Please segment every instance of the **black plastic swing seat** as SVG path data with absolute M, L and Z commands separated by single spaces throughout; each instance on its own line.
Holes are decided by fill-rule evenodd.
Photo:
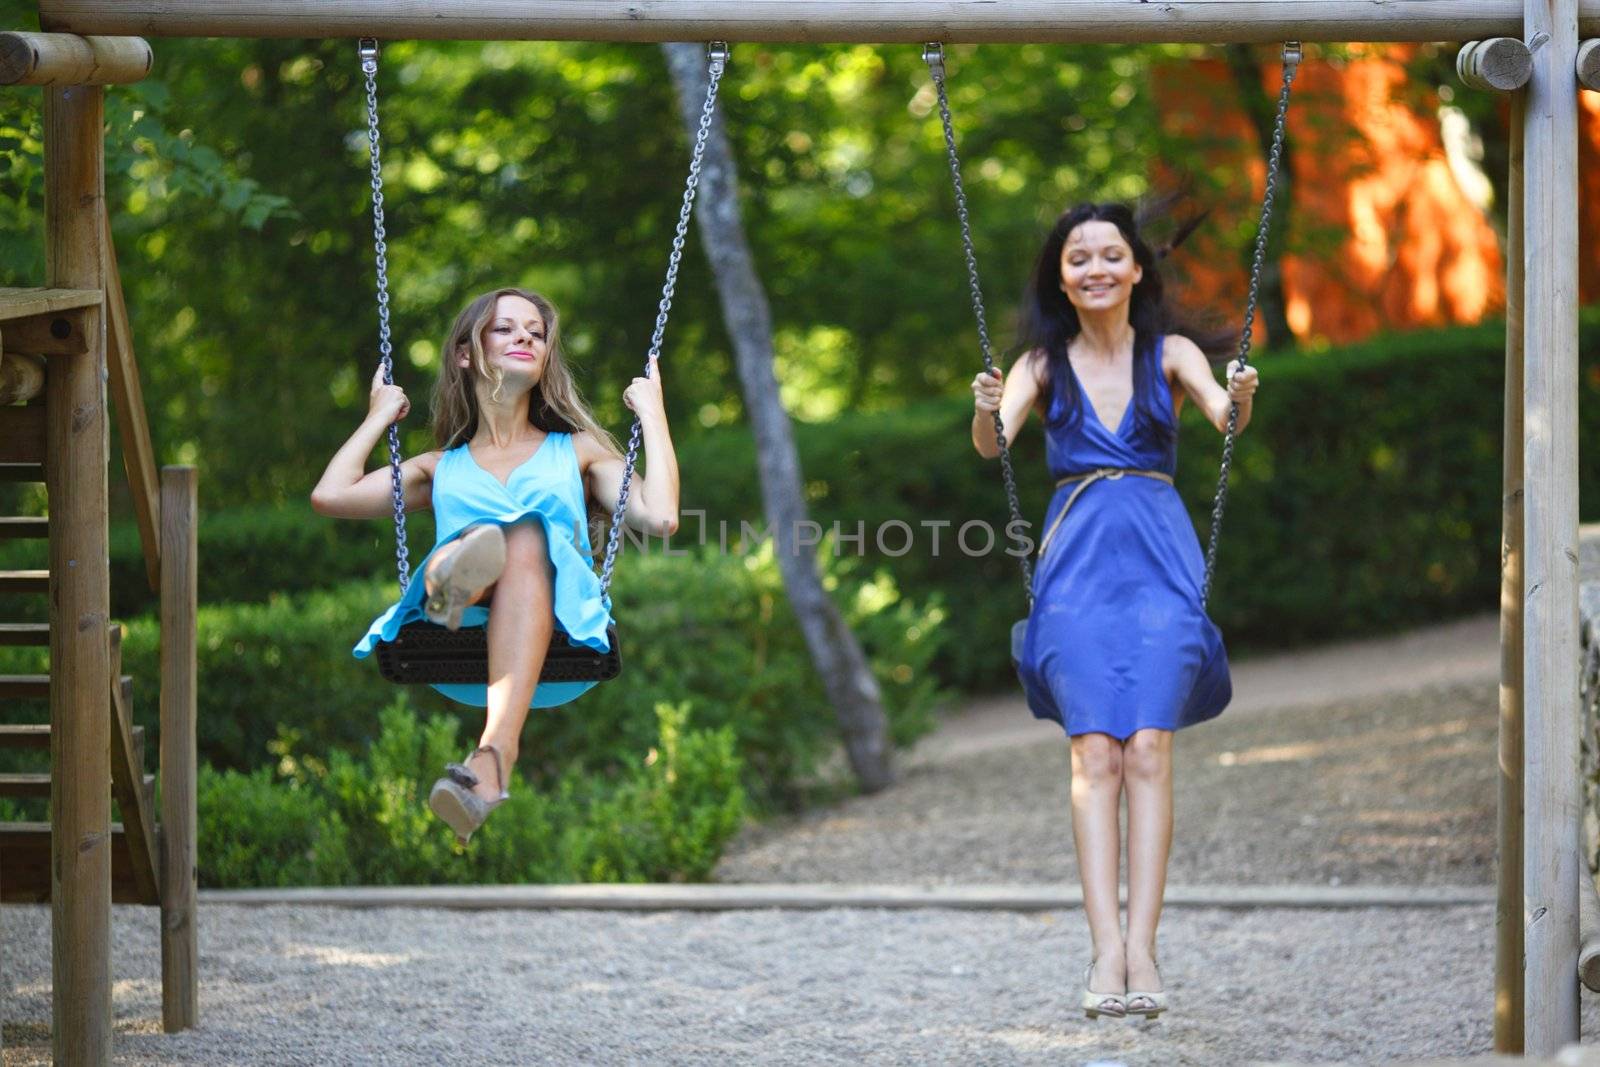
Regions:
M 376 649 L 380 673 L 388 681 L 400 684 L 484 684 L 488 676 L 487 634 L 483 626 L 453 631 L 430 622 L 417 621 L 402 626 L 393 642 L 378 642 Z M 620 675 L 621 665 L 617 628 L 614 624 L 607 628 L 609 650 L 603 653 L 584 645 L 573 645 L 561 630 L 554 631 L 540 676 L 540 682 L 594 682 L 610 680 Z

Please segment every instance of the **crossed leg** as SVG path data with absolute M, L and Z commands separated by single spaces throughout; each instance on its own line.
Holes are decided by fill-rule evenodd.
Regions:
M 553 601 L 553 570 L 544 527 L 536 519 L 504 527 L 507 561 L 498 581 L 474 593 L 472 604 L 494 601 L 501 609 L 490 612 L 487 630 L 489 676 L 485 726 L 478 744 L 500 750 L 508 773 L 518 758 L 521 732 L 529 714 L 529 704 L 538 681 L 554 628 Z M 499 780 L 493 755 L 480 751 L 467 762 L 480 781 L 474 791 L 488 801 L 496 798 L 505 784 Z M 425 579 L 431 584 L 437 567 L 459 546 L 459 540 L 436 554 Z

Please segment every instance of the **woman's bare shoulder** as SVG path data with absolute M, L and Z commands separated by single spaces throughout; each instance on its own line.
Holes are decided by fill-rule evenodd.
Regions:
M 441 450 L 436 449 L 427 452 L 421 453 L 411 458 L 408 462 L 431 479 L 434 477 L 440 459 L 443 454 Z

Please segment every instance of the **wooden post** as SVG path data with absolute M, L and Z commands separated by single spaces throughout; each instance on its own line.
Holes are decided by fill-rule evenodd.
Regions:
M 1506 281 L 1502 536 L 1502 577 L 1500 607 L 1499 771 L 1495 989 L 1495 1052 L 1520 1055 L 1523 1047 L 1523 846 L 1523 518 L 1523 328 L 1524 243 L 1523 238 L 1523 92 L 1510 93 L 1510 125 L 1507 197 Z
M 162 805 L 161 936 L 164 1029 L 174 1032 L 198 1025 L 198 950 L 195 906 L 197 850 L 196 735 L 197 479 L 194 467 L 163 467 L 161 474 L 161 713 L 160 762 Z
M 110 935 L 111 897 L 108 575 L 106 352 L 103 319 L 96 307 L 84 319 L 92 330 L 87 352 L 52 360 L 47 383 L 47 441 L 45 470 L 52 529 L 50 541 L 51 884 L 53 965 L 53 1059 L 60 1064 L 108 1064 L 111 1057 Z M 103 90 L 95 86 L 45 89 L 44 120 L 47 281 L 53 287 L 103 290 Z
M 1524 437 L 1524 685 L 1524 971 L 1525 1055 L 1548 1057 L 1579 1038 L 1578 953 L 1578 870 L 1582 797 L 1579 757 L 1581 711 L 1578 692 L 1579 638 L 1577 529 L 1578 511 L 1577 399 L 1579 391 L 1577 315 L 1578 242 L 1576 57 L 1578 46 L 1578 0 L 1524 0 L 1525 36 L 1534 60 L 1524 116 L 1525 362 Z
M 734 42 L 1019 43 L 1280 43 L 1284 41 L 1460 41 L 1520 34 L 1519 6 L 1507 0 L 1255 0 L 1246 3 L 1211 0 L 940 0 L 634 0 L 409 0 L 401 4 L 366 0 L 39 0 L 38 10 L 44 30 L 78 34 L 229 37 L 315 37 L 496 40 L 501 39 L 617 41 L 640 43 L 722 40 Z M 1600 3 L 1583 0 L 1586 22 L 1596 22 Z

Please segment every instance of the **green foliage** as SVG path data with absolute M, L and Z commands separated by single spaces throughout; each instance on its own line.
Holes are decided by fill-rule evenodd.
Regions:
M 613 589 L 625 667 L 620 678 L 597 686 L 572 704 L 533 712 L 524 735 L 522 770 L 541 782 L 555 782 L 568 768 L 608 774 L 658 743 L 658 724 L 648 708 L 692 699 L 701 729 L 729 729 L 752 799 L 761 806 L 790 805 L 837 743 L 837 728 L 769 553 L 722 556 L 713 551 L 665 555 L 657 542 L 648 552 L 627 551 L 617 567 Z M 375 663 L 353 660 L 350 649 L 394 595 L 393 578 L 351 582 L 317 592 L 275 595 L 263 602 L 202 606 L 198 616 L 199 688 L 198 747 L 204 761 L 243 772 L 256 767 L 275 741 L 299 751 L 331 753 L 363 753 L 374 733 L 376 712 L 393 698 L 394 688 L 379 676 Z M 861 639 L 880 683 L 895 742 L 906 745 L 932 727 L 931 709 L 941 694 L 932 669 L 944 646 L 943 613 L 936 603 L 918 605 L 902 598 L 886 573 L 863 576 L 823 558 L 835 599 Z M 159 627 L 154 616 L 127 621 L 122 670 L 135 679 L 134 717 L 153 731 L 158 730 Z M 478 721 L 479 713 L 420 686 L 411 696 L 419 711 Z M 0 671 L 24 673 L 43 670 L 42 649 L 0 649 Z
M 152 80 L 108 91 L 108 193 L 157 452 L 163 461 L 202 462 L 205 507 L 298 502 L 362 413 L 376 345 L 364 93 L 349 41 L 167 40 Z M 580 380 L 608 426 L 627 425 L 620 398 L 647 348 L 688 156 L 659 50 L 635 46 L 527 42 L 387 44 L 382 63 L 386 197 L 397 379 L 420 402 L 405 434 L 408 453 L 428 446 L 421 402 L 437 370 L 437 340 L 460 303 L 488 286 L 515 282 L 547 290 L 563 310 L 563 334 Z M 771 293 L 779 372 L 788 396 L 808 419 L 940 394 L 966 379 L 975 349 L 940 131 L 928 76 L 915 48 L 741 46 L 721 100 L 740 167 L 747 232 Z M 950 50 L 951 86 L 985 276 L 1007 293 L 1024 274 L 1041 225 L 1071 197 L 1138 195 L 1153 158 L 1168 158 L 1147 76 L 1161 49 L 1032 47 Z M 738 419 L 743 408 L 709 271 L 691 232 L 664 361 L 670 415 L 679 434 Z M 42 253 L 37 95 L 13 92 L 0 103 L 0 285 L 38 284 Z
M 656 743 L 610 774 L 590 774 L 574 768 L 539 788 L 513 776 L 509 796 L 465 849 L 426 808 L 427 793 L 447 762 L 459 758 L 462 745 L 457 721 L 439 714 L 421 722 L 403 693 L 379 714 L 379 732 L 360 757 L 337 749 L 324 759 L 290 743 L 279 744 L 280 766 L 247 774 L 202 767 L 199 792 L 201 885 L 220 887 L 359 884 L 540 883 L 586 881 L 693 881 L 706 879 L 745 815 L 739 760 L 732 730 L 690 730 L 690 704 L 656 705 Z
M 1497 596 L 1504 327 L 1492 325 L 1395 336 L 1305 358 L 1264 357 L 1261 402 L 1238 445 L 1211 609 L 1232 647 L 1263 648 L 1390 629 L 1493 606 Z M 1009 682 L 1007 628 L 1026 609 L 1015 560 L 997 551 L 975 559 L 951 547 L 952 536 L 966 521 L 985 520 L 999 532 L 1007 519 L 998 464 L 978 459 L 969 442 L 970 399 L 912 405 L 904 411 L 843 417 L 827 425 L 796 427 L 813 518 L 852 535 L 863 523 L 868 564 L 887 567 L 910 601 L 942 596 L 954 640 L 938 666 L 941 679 L 967 687 Z M 738 529 L 761 514 L 750 436 L 730 429 L 689 442 L 680 448 L 686 509 L 703 509 L 709 529 Z M 1218 435 L 1191 409 L 1185 411 L 1177 484 L 1201 538 L 1206 537 L 1220 451 Z M 1600 445 L 1600 313 L 1583 318 L 1581 431 L 1584 454 Z M 1015 454 L 1025 518 L 1037 523 L 1052 487 L 1044 471 L 1042 435 L 1036 421 L 1022 433 Z M 878 551 L 873 532 L 894 519 L 918 528 L 917 550 L 894 559 Z M 1600 466 L 1582 469 L 1585 514 L 1600 517 Z M 925 523 L 947 522 L 937 556 Z

